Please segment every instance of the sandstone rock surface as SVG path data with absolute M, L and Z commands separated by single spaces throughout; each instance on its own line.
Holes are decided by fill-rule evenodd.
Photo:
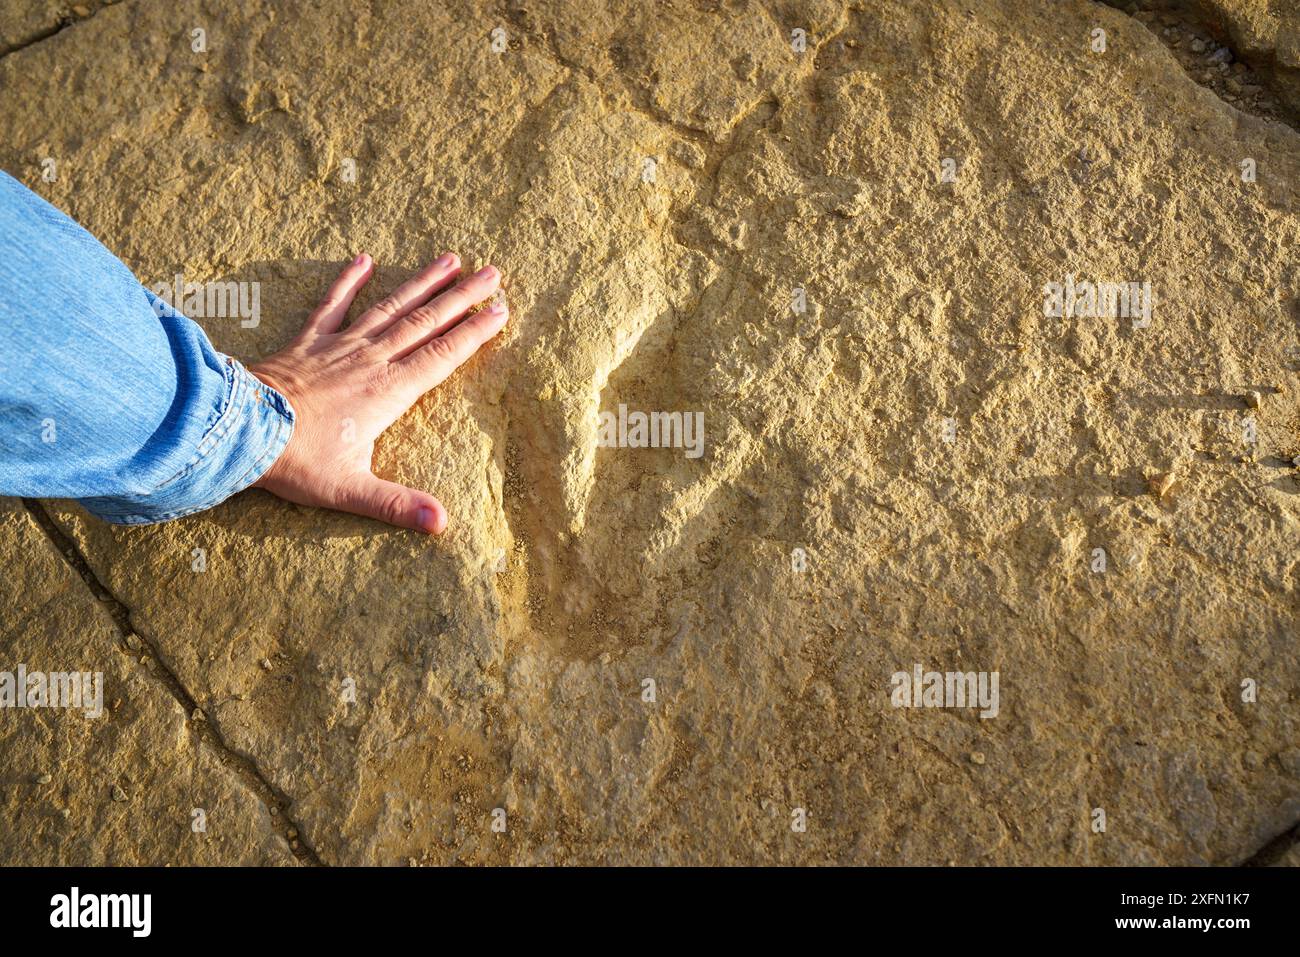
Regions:
M 1239 863 L 1300 821 L 1300 551 L 1300 309 L 1296 301 L 1300 136 L 1276 63 L 1294 66 L 1295 6 L 1260 0 L 1212 0 L 1177 15 L 1204 24 L 1211 6 L 1248 39 L 1262 90 L 1234 107 L 1170 51 L 1159 21 L 1083 0 L 1034 5 L 1015 0 L 625 4 L 583 0 L 438 5 L 124 0 L 24 46 L 48 19 L 34 3 L 0 62 L 0 165 L 86 224 L 148 284 L 184 277 L 261 283 L 261 323 L 202 319 L 216 346 L 249 362 L 285 343 L 341 263 L 364 248 L 381 264 L 369 300 L 444 248 L 503 268 L 513 318 L 500 340 L 395 425 L 378 447 L 380 474 L 436 493 L 452 515 L 438 541 L 247 492 L 204 514 L 157 528 L 113 529 L 65 502 L 3 511 L 0 662 L 101 661 L 115 709 L 101 723 L 0 711 L 0 862 L 1163 864 Z M 619 408 L 703 413 L 705 451 L 600 447 L 596 414 Z M 914 670 L 999 673 L 999 712 L 891 706 L 891 675 Z M 1152 319 L 1043 315 L 1047 282 L 1150 282 Z M 189 813 L 218 805 L 204 840 L 190 840 Z M 153 671 L 119 649 L 138 635 Z M 29 781 L 57 763 L 56 793 Z M 182 707 L 203 709 L 203 734 Z

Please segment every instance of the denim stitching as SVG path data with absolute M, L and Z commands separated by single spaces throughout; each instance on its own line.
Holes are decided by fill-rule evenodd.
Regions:
M 249 483 L 238 487 L 235 491 L 199 505 L 154 516 L 145 515 L 138 513 L 110 517 L 102 515 L 100 517 L 114 524 L 131 525 L 157 524 L 205 511 L 217 505 L 251 485 Z M 274 461 L 287 445 L 288 437 L 281 443 L 281 436 L 288 426 L 287 421 L 281 418 L 276 427 L 276 432 L 270 448 L 251 468 L 247 470 L 235 484 L 239 485 L 269 459 Z
M 239 378 L 238 371 L 233 365 L 234 360 L 230 360 L 223 372 L 227 387 L 223 399 L 223 404 L 217 419 L 200 440 L 194 457 L 172 476 L 155 486 L 148 495 L 156 494 L 172 484 L 185 478 L 200 464 L 207 453 L 204 449 L 204 445 L 215 430 L 222 428 L 227 417 L 235 406 L 238 398 Z
M 246 395 L 263 390 L 274 400 L 274 409 L 268 402 L 267 416 L 274 416 L 274 433 L 269 440 L 266 451 L 233 483 L 234 491 L 199 505 L 154 515 L 135 512 L 123 514 L 98 513 L 101 518 L 114 524 L 129 525 L 155 524 L 186 516 L 209 509 L 249 486 L 248 477 L 259 470 L 269 467 L 268 460 L 273 461 L 281 454 L 288 443 L 294 423 L 294 416 L 286 400 L 271 388 L 259 382 L 255 384 L 252 375 L 233 358 L 231 364 L 234 371 L 234 393 L 219 421 L 208 434 L 214 439 L 206 449 L 202 449 L 186 472 L 190 472 L 217 447 L 216 439 L 225 437 L 232 427 L 246 422 L 244 404 L 251 404 Z M 211 436 L 220 427 L 220 435 Z

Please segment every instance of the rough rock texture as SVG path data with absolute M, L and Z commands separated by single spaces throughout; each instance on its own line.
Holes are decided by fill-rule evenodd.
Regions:
M 5 670 L 101 673 L 103 714 L 89 698 L 80 709 L 4 711 L 0 726 L 0 818 L 4 822 L 3 855 L 5 864 L 292 864 L 295 859 L 284 839 L 277 835 L 269 806 L 213 749 L 204 745 L 137 636 L 121 633 L 104 606 L 58 552 L 20 502 L 0 501 L 0 549 L 11 572 L 0 578 L 0 606 L 6 611 L 0 630 Z
M 1192 77 L 1232 106 L 1258 116 L 1288 120 L 1294 128 L 1300 112 L 1300 0 L 1264 3 L 1253 0 L 1145 0 L 1133 14 L 1162 40 Z M 1138 5 L 1113 2 L 1115 6 L 1134 7 Z
M 1088 1 L 618 3 L 430 4 L 123 2 L 0 59 L 0 164 L 88 225 L 144 279 L 260 281 L 262 324 L 203 320 L 217 346 L 250 361 L 284 343 L 340 264 L 363 248 L 384 265 L 369 299 L 444 248 L 503 267 L 514 318 L 500 340 L 397 424 L 379 445 L 380 473 L 431 490 L 450 506 L 452 527 L 437 541 L 248 492 L 198 517 L 153 529 L 112 529 L 67 504 L 45 506 L 178 689 L 206 712 L 212 743 L 196 747 L 166 693 L 111 650 L 119 637 L 16 509 L 1 549 L 19 613 L 0 647 L 4 661 L 92 647 L 135 717 L 127 744 L 78 736 L 77 806 L 98 807 L 92 761 L 156 781 L 159 801 L 186 808 L 207 781 L 246 815 L 202 860 L 292 860 L 257 800 L 286 799 L 303 860 L 328 863 L 485 862 L 1236 863 L 1300 820 L 1300 656 L 1296 656 L 1300 530 L 1300 345 L 1296 296 L 1300 143 L 1281 87 L 1258 117 L 1199 83 L 1142 19 Z M 2 859 L 182 860 L 174 817 L 157 813 L 110 831 L 75 817 L 57 854 L 0 831 Z M 704 412 L 706 450 L 598 448 L 596 412 L 629 408 Z M 891 707 L 891 675 L 912 669 L 999 672 L 1000 711 Z M 1152 283 L 1153 319 L 1045 317 L 1043 286 L 1067 279 Z M 1294 62 L 1292 3 L 1213 0 L 1250 41 L 1264 83 L 1272 60 Z M 52 815 L 23 778 L 43 762 L 5 749 L 5 814 Z M 31 712 L 0 715 L 5 743 L 37 734 Z M 191 51 L 191 29 L 206 30 L 207 53 Z
M 121 0 L 85 0 L 79 3 L 71 4 L 55 0 L 7 0 L 0 8 L 0 55 L 40 42 L 79 20 L 89 18 L 102 7 Z
M 1258 0 L 1200 0 L 1190 8 L 1225 37 L 1241 55 L 1259 65 L 1294 114 L 1300 112 L 1300 3 L 1295 0 L 1273 0 L 1263 3 Z

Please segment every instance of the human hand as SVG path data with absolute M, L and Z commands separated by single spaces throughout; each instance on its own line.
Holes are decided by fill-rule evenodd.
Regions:
M 447 512 L 431 494 L 380 479 L 371 470 L 375 439 L 422 395 L 440 383 L 504 326 L 509 311 L 503 302 L 467 316 L 468 311 L 498 290 L 501 274 L 491 265 L 452 286 L 461 269 L 458 257 L 448 252 L 411 278 L 340 331 L 351 302 L 373 272 L 373 261 L 364 253 L 343 270 L 297 336 L 285 349 L 248 368 L 252 374 L 288 398 L 297 419 L 288 447 L 255 485 L 294 503 L 351 512 L 401 527 L 438 535 L 447 525 Z

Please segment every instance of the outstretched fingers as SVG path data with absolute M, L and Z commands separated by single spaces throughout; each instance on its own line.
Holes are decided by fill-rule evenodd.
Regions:
M 445 253 L 364 312 L 352 325 L 348 331 L 367 336 L 378 335 L 401 318 L 422 305 L 453 281 L 460 271 L 460 260 L 454 253 Z
M 504 303 L 498 303 L 471 315 L 444 333 L 432 339 L 393 364 L 411 377 L 422 393 L 440 383 L 505 326 L 508 316 L 508 309 Z
M 398 360 L 451 329 L 472 308 L 496 293 L 500 285 L 500 272 L 493 266 L 487 265 L 472 275 L 462 279 L 452 287 L 404 316 L 387 327 L 381 338 L 385 350 L 393 362 Z
M 337 331 L 343 322 L 356 295 L 372 275 L 373 262 L 367 254 L 361 253 L 339 274 L 316 309 L 311 313 L 303 327 L 303 333 L 329 334 Z

